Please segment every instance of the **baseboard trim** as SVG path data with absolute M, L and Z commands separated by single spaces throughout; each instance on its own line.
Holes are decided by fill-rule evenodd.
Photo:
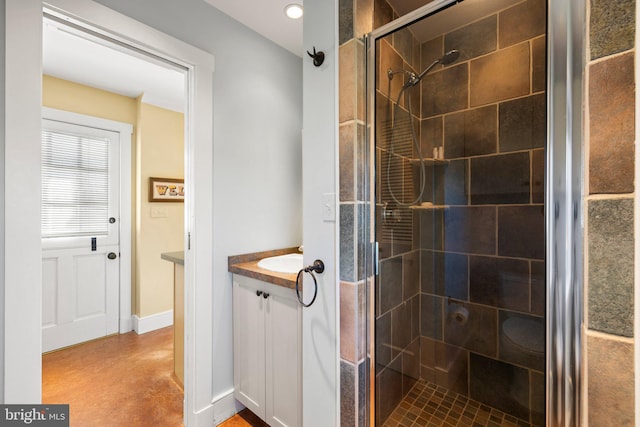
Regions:
M 133 317 L 129 317 L 127 318 L 121 318 L 120 321 L 120 326 L 119 333 L 123 334 L 129 332 L 133 330 Z
M 216 426 L 230 418 L 242 410 L 244 406 L 234 398 L 233 394 L 234 390 L 232 389 L 215 397 L 212 401 L 214 418 L 213 425 Z
M 139 335 L 169 326 L 173 325 L 173 310 L 169 310 L 164 312 L 154 314 L 149 316 L 141 317 L 137 315 L 133 315 L 133 330 Z

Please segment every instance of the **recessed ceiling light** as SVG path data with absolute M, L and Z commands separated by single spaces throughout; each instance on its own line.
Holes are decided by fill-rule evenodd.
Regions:
M 285 12 L 286 16 L 292 19 L 298 19 L 302 17 L 303 13 L 303 9 L 302 5 L 298 4 L 290 4 L 285 7 Z

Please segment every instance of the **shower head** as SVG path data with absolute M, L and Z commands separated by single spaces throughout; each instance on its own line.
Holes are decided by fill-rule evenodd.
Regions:
M 458 59 L 460 55 L 460 51 L 455 49 L 453 49 L 446 53 L 442 57 L 438 59 L 438 62 L 443 65 L 448 65 L 454 62 Z
M 443 56 L 437 59 L 433 62 L 424 70 L 418 75 L 412 74 L 409 79 L 404 86 L 405 89 L 411 86 L 414 86 L 419 83 L 424 76 L 434 67 L 438 64 L 446 65 L 450 65 L 458 59 L 460 55 L 460 50 L 453 49 L 444 54 Z

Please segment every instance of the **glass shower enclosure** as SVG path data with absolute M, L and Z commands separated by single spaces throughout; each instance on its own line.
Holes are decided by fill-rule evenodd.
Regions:
M 373 313 L 375 421 L 376 426 L 432 426 L 545 425 L 545 210 L 546 86 L 546 1 L 516 0 L 468 1 L 448 4 L 421 17 L 407 16 L 403 23 L 382 27 L 369 42 L 375 53 L 374 75 L 368 78 L 375 83 L 370 129 L 374 133 L 375 235 L 378 252 Z M 388 0 L 391 9 L 403 2 Z

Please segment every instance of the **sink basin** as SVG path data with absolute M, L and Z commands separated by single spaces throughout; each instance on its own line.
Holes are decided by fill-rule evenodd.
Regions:
M 284 255 L 266 258 L 263 259 L 258 262 L 258 267 L 275 272 L 286 273 L 298 273 L 303 267 L 303 255 L 301 254 L 294 253 Z

